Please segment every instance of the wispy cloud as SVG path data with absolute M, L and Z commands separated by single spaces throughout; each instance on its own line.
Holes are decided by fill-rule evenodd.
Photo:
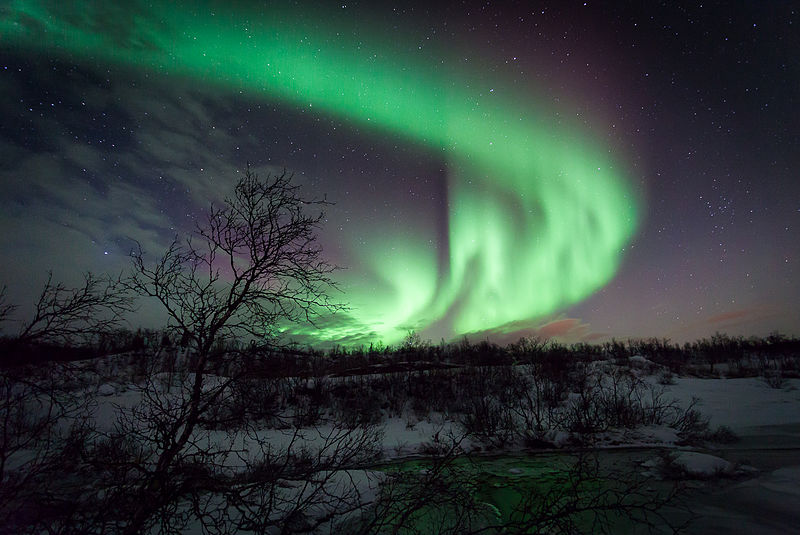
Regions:
M 501 344 L 515 342 L 522 337 L 528 337 L 546 340 L 556 340 L 568 343 L 597 341 L 606 338 L 606 334 L 593 331 L 590 325 L 577 318 L 559 318 L 543 322 L 541 319 L 520 321 L 506 324 L 497 328 L 468 334 L 469 339 L 489 338 Z
M 750 317 L 758 313 L 758 309 L 743 309 L 741 310 L 732 311 L 719 314 L 706 318 L 705 323 L 710 324 L 728 323 L 732 321 Z

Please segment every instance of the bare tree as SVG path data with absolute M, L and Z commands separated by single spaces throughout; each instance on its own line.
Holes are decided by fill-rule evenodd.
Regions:
M 91 433 L 92 396 L 82 396 L 66 386 L 79 377 L 68 363 L 51 362 L 34 366 L 14 360 L 20 347 L 41 344 L 73 344 L 94 342 L 99 335 L 110 332 L 122 322 L 124 314 L 132 309 L 132 301 L 120 280 L 86 273 L 82 286 L 68 289 L 63 283 L 53 283 L 51 272 L 37 300 L 31 318 L 21 321 L 17 332 L 3 339 L 0 367 L 0 526 L 0 532 L 40 532 L 44 529 L 53 530 L 73 521 L 70 503 L 75 490 L 71 485 L 75 478 L 65 477 L 78 461 Z M 8 321 L 17 307 L 7 303 L 5 285 L 0 293 L 0 321 Z
M 262 180 L 248 167 L 244 176 L 237 184 L 233 194 L 219 207 L 212 206 L 206 220 L 198 226 L 193 236 L 183 241 L 176 239 L 156 263 L 148 263 L 140 246 L 132 255 L 133 271 L 129 285 L 136 293 L 157 299 L 167 312 L 172 328 L 187 342 L 193 352 L 193 376 L 180 401 L 170 401 L 170 410 L 163 413 L 169 420 L 161 423 L 156 447 L 148 457 L 149 461 L 136 467 L 142 475 L 135 491 L 135 509 L 130 514 L 125 533 L 138 533 L 154 522 L 158 512 L 167 510 L 186 495 L 181 486 L 181 466 L 188 455 L 197 458 L 204 456 L 196 440 L 196 432 L 204 417 L 227 393 L 232 377 L 210 383 L 205 380 L 210 368 L 209 359 L 216 344 L 234 337 L 249 337 L 260 342 L 269 341 L 282 323 L 296 321 L 312 321 L 315 315 L 337 311 L 341 306 L 330 299 L 328 292 L 335 287 L 330 275 L 334 268 L 322 258 L 316 232 L 324 217 L 323 213 L 306 214 L 307 208 L 327 205 L 326 200 L 306 200 L 286 172 Z
M 286 172 L 263 181 L 248 167 L 244 176 L 236 185 L 233 198 L 226 198 L 221 208 L 212 206 L 205 222 L 198 225 L 194 236 L 183 242 L 175 240 L 161 258 L 153 265 L 147 265 L 141 247 L 132 254 L 134 268 L 130 286 L 140 294 L 156 298 L 168 313 L 173 328 L 188 337 L 199 357 L 206 357 L 217 339 L 247 335 L 262 340 L 271 336 L 280 324 L 299 320 L 310 321 L 320 312 L 334 312 L 342 307 L 329 298 L 328 292 L 335 286 L 329 274 L 335 269 L 321 257 L 322 250 L 316 239 L 316 232 L 325 214 L 306 215 L 305 207 L 328 205 L 325 200 L 306 200 Z
M 121 280 L 108 277 L 100 277 L 89 272 L 85 273 L 83 284 L 75 288 L 70 288 L 59 282 L 53 282 L 51 271 L 35 304 L 32 317 L 27 320 L 22 320 L 18 333 L 9 338 L 16 344 L 47 343 L 68 344 L 92 342 L 99 335 L 110 332 L 121 325 L 125 314 L 133 310 L 132 298 L 126 291 L 126 286 Z M 0 321 L 9 321 L 9 317 L 17 307 L 5 303 L 5 286 L 0 295 Z

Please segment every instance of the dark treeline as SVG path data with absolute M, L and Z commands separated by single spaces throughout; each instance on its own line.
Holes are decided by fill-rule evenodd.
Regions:
M 638 355 L 676 374 L 717 375 L 721 364 L 728 364 L 724 374 L 729 377 L 761 375 L 766 367 L 783 370 L 791 377 L 798 367 L 796 360 L 800 355 L 800 338 L 773 333 L 766 337 L 743 337 L 717 333 L 710 337 L 682 344 L 659 338 L 615 340 L 595 344 L 581 343 L 565 344 L 557 341 L 523 337 L 516 342 L 503 346 L 486 340 L 471 342 L 465 337 L 459 341 L 434 344 L 411 331 L 399 345 L 372 344 L 354 347 L 336 346 L 327 350 L 291 345 L 272 348 L 242 343 L 236 340 L 219 340 L 212 353 L 217 363 L 217 372 L 225 373 L 225 355 L 235 354 L 238 359 L 244 356 L 253 375 L 267 377 L 294 376 L 354 375 L 469 366 L 505 366 L 536 361 L 554 372 L 570 363 L 614 359 L 629 359 Z M 72 361 L 125 353 L 141 354 L 157 352 L 169 359 L 179 352 L 188 353 L 186 341 L 161 329 L 120 329 L 98 336 L 89 343 L 70 345 L 49 343 L 39 344 L 21 344 L 14 340 L 0 337 L 0 364 L 5 366 L 56 361 Z
M 641 356 L 676 373 L 686 372 L 688 367 L 707 365 L 709 372 L 714 373 L 714 365 L 726 362 L 738 363 L 735 367 L 745 373 L 748 360 L 775 359 L 787 358 L 787 363 L 800 355 L 800 339 L 775 333 L 765 337 L 735 337 L 718 333 L 709 338 L 681 344 L 658 338 L 617 340 L 596 344 L 582 343 L 564 344 L 557 341 L 532 338 L 521 338 L 516 342 L 503 346 L 484 340 L 474 343 L 465 338 L 458 342 L 433 344 L 421 341 L 415 333 L 410 333 L 400 346 L 375 346 L 351 348 L 337 347 L 326 352 L 307 351 L 306 355 L 320 359 L 328 365 L 327 373 L 355 373 L 369 371 L 371 367 L 436 364 L 491 366 L 529 363 L 532 359 L 559 368 L 563 360 L 584 361 L 615 359 L 628 359 L 635 356 Z

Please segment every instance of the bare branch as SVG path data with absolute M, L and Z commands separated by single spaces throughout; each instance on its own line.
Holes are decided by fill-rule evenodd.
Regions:
M 23 323 L 15 339 L 16 343 L 55 343 L 66 344 L 87 343 L 103 333 L 107 333 L 120 326 L 124 318 L 124 314 L 133 310 L 132 298 L 126 291 L 125 285 L 120 278 L 99 277 L 89 272 L 85 273 L 83 285 L 75 288 L 67 288 L 63 283 L 54 283 L 51 271 L 35 305 L 33 315 L 29 320 Z
M 0 323 L 7 321 L 10 315 L 16 310 L 16 306 L 7 302 L 7 286 L 3 285 L 0 289 Z
M 329 205 L 326 200 L 306 200 L 286 172 L 261 180 L 248 166 L 244 176 L 221 206 L 211 206 L 204 222 L 198 225 L 194 236 L 183 242 L 176 239 L 160 259 L 152 265 L 146 264 L 140 246 L 132 255 L 134 267 L 130 285 L 137 293 L 157 298 L 167 311 L 175 328 L 191 335 L 196 351 L 203 353 L 209 350 L 216 339 L 237 336 L 246 336 L 260 339 L 271 338 L 279 324 L 297 321 L 308 322 L 322 312 L 333 312 L 342 309 L 342 305 L 331 300 L 328 293 L 337 287 L 330 275 L 336 268 L 323 259 L 322 250 L 316 239 L 316 232 L 324 218 L 324 213 L 306 214 L 308 207 Z

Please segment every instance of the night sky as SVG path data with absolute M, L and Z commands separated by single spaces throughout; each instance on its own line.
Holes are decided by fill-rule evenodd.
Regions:
M 56 279 L 75 284 L 82 272 L 117 273 L 127 268 L 134 239 L 153 257 L 202 218 L 209 205 L 228 195 L 249 161 L 261 177 L 287 169 L 310 197 L 332 200 L 320 237 L 327 259 L 344 269 L 336 273 L 348 311 L 318 320 L 319 331 L 290 326 L 285 333 L 304 343 L 396 343 L 410 328 L 435 341 L 463 336 L 506 342 L 528 334 L 571 341 L 654 336 L 681 342 L 721 332 L 733 335 L 800 334 L 800 110 L 800 4 L 789 2 L 613 2 L 425 3 L 338 2 L 310 9 L 307 2 L 81 2 L 11 0 L 0 5 L 0 276 L 13 303 L 31 303 L 50 269 Z M 131 320 L 132 326 L 157 327 L 166 319 L 146 302 Z

